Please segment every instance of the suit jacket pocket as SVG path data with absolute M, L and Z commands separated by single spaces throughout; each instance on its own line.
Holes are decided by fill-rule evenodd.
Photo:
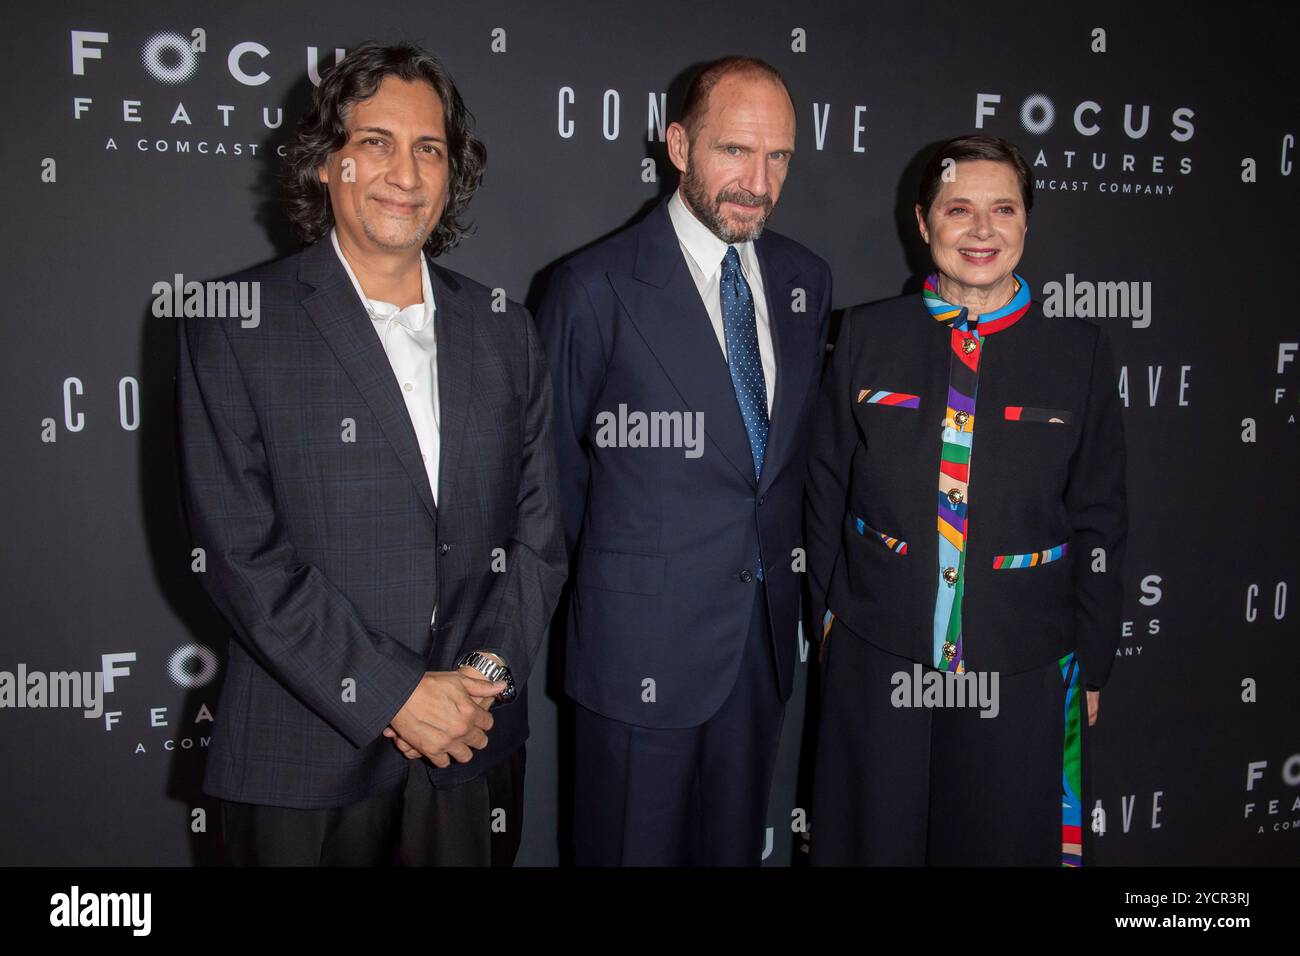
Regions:
M 1068 542 L 1042 551 L 1017 554 L 996 555 L 993 560 L 993 569 L 998 570 L 1005 570 L 1034 567 L 1056 561 L 1064 557 L 1068 548 Z
M 906 408 L 914 409 L 919 408 L 920 399 L 918 395 L 907 393 L 879 389 L 861 388 L 857 393 L 855 401 L 859 404 L 877 405 L 885 407 Z
M 1030 422 L 1053 424 L 1071 424 L 1073 420 L 1072 412 L 1068 410 L 1028 406 L 1009 406 L 1004 407 L 1004 418 L 1009 421 Z
M 663 590 L 666 559 L 663 555 L 613 551 L 591 548 L 583 548 L 578 557 L 577 586 L 632 594 L 657 595 Z
M 886 548 L 900 555 L 907 555 L 907 542 L 889 534 L 875 529 L 868 525 L 860 518 L 855 516 L 853 520 L 858 534 L 878 541 Z

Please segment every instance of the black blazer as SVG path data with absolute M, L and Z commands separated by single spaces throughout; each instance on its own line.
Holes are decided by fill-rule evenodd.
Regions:
M 1086 686 L 1099 689 L 1107 680 L 1120 637 L 1122 561 L 1126 539 L 1125 450 L 1120 405 L 1109 342 L 1097 326 L 1075 319 L 1045 317 L 1036 301 L 1017 323 L 986 337 L 980 365 L 969 490 L 963 618 L 964 656 L 968 670 L 1023 671 L 1077 651 Z M 814 422 L 805 511 L 812 608 L 818 635 L 827 606 L 848 629 L 894 654 L 933 665 L 932 623 L 938 581 L 937 502 L 942 423 L 947 409 L 950 325 L 931 318 L 918 294 L 851 309 L 845 315 Z M 1033 566 L 995 569 L 995 558 L 1045 551 L 1067 543 L 1066 557 Z M 880 389 L 919 396 L 919 408 L 857 401 L 862 389 Z M 907 543 L 906 552 L 887 546 L 877 532 Z
M 531 318 L 521 305 L 494 312 L 490 289 L 431 263 L 441 420 L 439 484 L 436 508 L 411 421 L 386 354 L 331 243 L 327 238 L 292 256 L 231 278 L 260 283 L 261 319 L 256 328 L 242 328 L 239 319 L 188 318 L 180 325 L 178 386 L 182 483 L 193 543 L 207 552 L 201 583 L 234 630 L 203 789 L 226 800 L 304 808 L 338 806 L 401 785 L 408 762 L 381 733 L 427 670 L 451 670 L 462 651 L 491 648 L 505 657 L 522 689 L 566 577 L 551 431 L 552 390 Z M 482 773 L 520 745 L 527 736 L 526 694 L 494 707 L 489 745 L 468 763 L 427 769 L 435 783 L 446 787 Z M 504 549 L 506 571 L 493 573 L 494 548 Z M 350 419 L 355 441 L 342 440 Z M 436 602 L 436 634 L 428 626 Z
M 717 712 L 735 682 L 754 605 L 760 547 L 782 696 L 789 697 L 797 642 L 802 566 L 793 550 L 799 547 L 808 417 L 817 396 L 831 301 L 831 275 L 824 261 L 790 239 L 766 230 L 756 244 L 776 356 L 776 382 L 764 467 L 758 483 L 729 369 L 674 232 L 664 202 L 645 219 L 569 259 L 555 273 L 538 313 L 538 325 L 552 368 L 557 403 L 556 430 L 566 537 L 575 567 L 566 646 L 566 690 L 583 706 L 625 723 L 662 728 L 697 726 Z M 623 405 L 630 411 L 702 413 L 706 438 L 700 458 L 686 458 L 682 448 L 598 447 L 596 415 Z M 643 680 L 654 680 L 655 702 L 644 700 Z

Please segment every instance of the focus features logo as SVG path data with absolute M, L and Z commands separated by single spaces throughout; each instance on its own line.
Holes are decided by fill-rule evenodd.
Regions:
M 1044 93 L 1031 93 L 1018 102 L 1005 102 L 1002 93 L 977 92 L 974 112 L 975 128 L 982 130 L 1002 122 L 1006 113 L 1019 119 L 1019 131 L 1008 131 L 1008 137 L 1021 143 L 1035 176 L 1036 190 L 1172 197 L 1178 187 L 1167 179 L 1171 174 L 1190 175 L 1194 164 L 1182 147 L 1195 136 L 1195 112 L 1190 106 L 1177 106 L 1165 112 L 1154 111 L 1151 105 L 1127 102 L 1119 106 L 1086 99 L 1061 107 Z M 1025 142 L 1021 133 L 1033 138 L 1051 136 L 1051 145 L 1041 147 L 1032 141 Z
M 1282 833 L 1300 830 L 1300 752 L 1286 758 L 1277 769 L 1273 769 L 1267 760 L 1252 761 L 1247 764 L 1245 790 L 1249 796 L 1244 805 L 1243 818 L 1256 823 L 1256 834 Z
M 255 141 L 284 125 L 282 106 L 213 101 L 213 96 L 236 99 L 249 90 L 264 86 L 273 79 L 268 67 L 274 59 L 271 48 L 255 40 L 243 40 L 209 53 L 207 30 L 196 26 L 187 33 L 168 31 L 153 32 L 140 41 L 114 39 L 106 32 L 74 29 L 69 32 L 71 75 L 102 87 L 98 66 L 108 64 L 118 54 L 127 52 L 142 65 L 144 75 L 166 89 L 178 89 L 195 80 L 207 80 L 206 99 L 171 97 L 151 100 L 95 94 L 80 84 L 72 100 L 72 117 L 76 122 L 100 117 L 121 125 L 123 132 L 106 137 L 104 151 L 184 156 L 256 157 L 261 149 L 272 148 L 283 157 L 282 145 Z M 321 53 L 317 47 L 306 46 L 305 66 L 312 83 L 319 86 Z M 214 69 L 236 84 L 229 94 L 219 94 Z M 346 50 L 334 48 L 334 63 L 342 59 Z

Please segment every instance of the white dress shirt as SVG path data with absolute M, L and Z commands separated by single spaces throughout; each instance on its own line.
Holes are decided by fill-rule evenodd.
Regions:
M 728 247 L 701 222 L 683 200 L 679 188 L 668 201 L 668 212 L 681 249 L 695 284 L 707 311 L 725 360 L 726 342 L 720 295 L 721 269 Z M 776 374 L 776 365 L 762 276 L 753 242 L 733 243 L 737 251 L 742 273 L 751 290 L 754 302 L 758 343 L 766 390 L 767 410 L 770 418 L 773 404 Z
M 437 500 L 440 451 L 440 413 L 437 384 L 437 351 L 434 324 L 435 306 L 427 260 L 421 252 L 423 302 L 400 309 L 393 303 L 367 298 L 332 229 L 330 235 L 334 248 L 356 291 L 386 354 L 402 393 L 416 436 L 435 504 Z

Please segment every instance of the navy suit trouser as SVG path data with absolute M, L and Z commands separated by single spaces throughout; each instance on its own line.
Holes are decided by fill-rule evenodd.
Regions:
M 719 711 L 697 727 L 664 729 L 639 726 L 608 718 L 582 706 L 577 707 L 574 842 L 577 866 L 757 866 L 765 844 L 766 813 L 784 713 L 779 691 L 764 591 L 759 584 L 740 668 L 735 683 Z

